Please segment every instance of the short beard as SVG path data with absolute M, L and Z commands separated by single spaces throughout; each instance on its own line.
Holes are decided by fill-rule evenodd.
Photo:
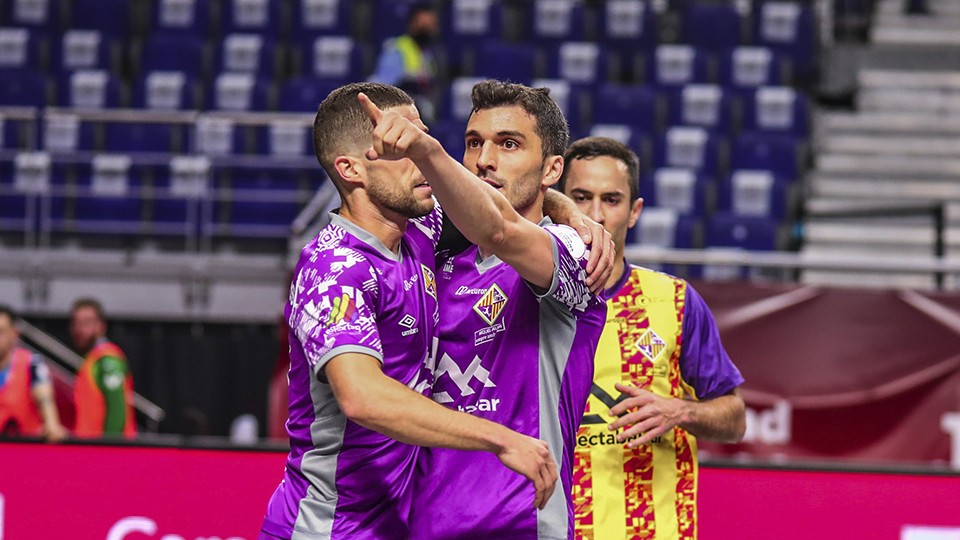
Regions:
M 411 191 L 404 194 L 393 193 L 387 188 L 384 183 L 374 181 L 368 183 L 366 188 L 371 201 L 380 206 L 390 211 L 409 219 L 415 219 L 428 215 L 434 208 L 434 203 L 432 198 L 426 201 L 418 201 Z

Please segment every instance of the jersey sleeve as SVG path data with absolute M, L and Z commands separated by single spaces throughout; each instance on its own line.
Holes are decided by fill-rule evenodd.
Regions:
M 680 365 L 682 378 L 694 388 L 698 399 L 707 400 L 722 396 L 744 383 L 743 377 L 726 352 L 721 342 L 718 329 L 709 307 L 696 290 L 688 283 L 686 289 L 686 293 L 682 327 L 682 337 Z
M 374 268 L 361 254 L 351 249 L 339 247 L 327 251 L 314 263 L 301 268 L 291 286 L 289 323 L 291 331 L 302 345 L 305 357 L 316 374 L 320 375 L 326 363 L 339 354 L 357 352 L 372 356 L 383 362 L 383 353 L 375 313 L 378 294 L 377 276 Z
M 599 301 L 596 296 L 591 293 L 586 283 L 586 268 L 589 256 L 587 247 L 575 230 L 565 225 L 548 225 L 543 228 L 549 232 L 553 241 L 554 273 L 551 284 L 547 291 L 542 293 L 540 297 L 548 297 L 562 305 L 571 312 L 584 312 L 590 304 Z
M 104 356 L 93 365 L 93 376 L 104 398 L 105 410 L 103 434 L 119 434 L 123 432 L 126 421 L 127 408 L 124 383 L 127 375 L 127 365 L 122 359 L 110 356 Z
M 439 203 L 434 198 L 435 204 L 434 208 L 431 212 L 424 216 L 410 220 L 410 224 L 423 233 L 430 241 L 434 250 L 436 251 L 440 243 L 444 228 L 444 213 Z

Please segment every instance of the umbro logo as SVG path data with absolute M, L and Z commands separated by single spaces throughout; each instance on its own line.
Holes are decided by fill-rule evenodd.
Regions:
M 415 328 L 416 322 L 416 318 L 410 315 L 411 314 L 406 314 L 399 322 L 398 324 L 403 327 L 407 329 L 400 333 L 404 336 L 412 335 L 418 332 L 420 328 Z

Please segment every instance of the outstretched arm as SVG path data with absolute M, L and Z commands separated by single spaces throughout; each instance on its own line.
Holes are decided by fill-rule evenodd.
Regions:
M 368 159 L 411 159 L 423 174 L 455 226 L 473 243 L 492 252 L 516 269 L 525 280 L 546 290 L 550 285 L 554 275 L 553 242 L 548 233 L 516 212 L 507 199 L 493 187 L 486 184 L 446 153 L 439 142 L 427 134 L 422 124 L 416 125 L 393 110 L 382 111 L 361 92 L 359 99 L 362 107 L 374 125 L 373 144 L 367 155 Z
M 593 293 L 599 294 L 613 270 L 616 251 L 611 235 L 603 226 L 586 216 L 569 197 L 554 189 L 548 189 L 545 195 L 543 205 L 544 214 L 548 216 L 556 223 L 570 226 L 577 231 L 584 243 L 590 245 L 590 253 L 586 269 L 587 275 L 586 283 Z
M 441 406 L 384 374 L 376 358 L 358 353 L 344 353 L 330 360 L 324 368 L 341 410 L 352 421 L 404 443 L 423 446 L 486 451 L 495 454 L 504 465 L 534 482 L 536 496 L 533 504 L 538 508 L 543 509 L 553 492 L 558 475 L 556 465 L 545 442 L 515 432 L 499 424 Z
M 627 428 L 616 436 L 622 443 L 633 437 L 641 436 L 629 442 L 628 446 L 633 447 L 646 444 L 677 426 L 682 428 L 699 438 L 721 442 L 735 443 L 740 441 L 745 431 L 745 404 L 736 389 L 718 397 L 700 402 L 660 396 L 649 391 L 628 385 L 616 384 L 616 389 L 630 397 L 614 406 L 610 413 L 620 417 L 608 426 L 611 430 Z

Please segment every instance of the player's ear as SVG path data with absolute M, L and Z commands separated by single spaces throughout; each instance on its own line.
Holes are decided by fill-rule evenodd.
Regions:
M 547 187 L 552 186 L 558 182 L 563 172 L 564 164 L 564 160 L 563 156 L 557 155 L 546 157 L 541 171 L 542 181 L 542 186 Z
M 362 161 L 352 156 L 342 155 L 335 158 L 333 164 L 342 181 L 349 185 L 361 185 L 365 184 L 367 176 L 366 169 Z
M 644 198 L 639 198 L 632 203 L 629 216 L 628 228 L 633 227 L 637 223 L 638 219 L 643 207 Z

